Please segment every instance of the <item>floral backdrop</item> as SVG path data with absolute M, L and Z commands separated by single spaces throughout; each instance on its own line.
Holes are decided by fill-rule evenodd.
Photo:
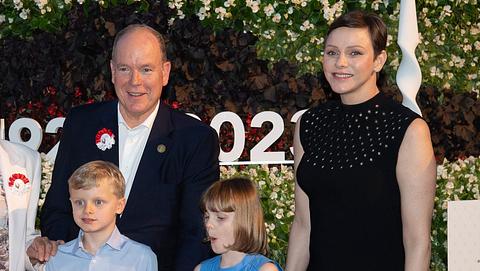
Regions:
M 270 149 L 287 151 L 291 145 L 293 125 L 288 121 L 295 112 L 335 98 L 321 75 L 321 65 L 323 39 L 327 25 L 337 16 L 345 11 L 360 7 L 379 13 L 389 26 L 388 65 L 389 84 L 381 89 L 389 95 L 401 100 L 394 78 L 400 59 L 399 49 L 395 43 L 400 1 L 376 0 L 363 1 L 275 0 L 175 0 L 161 1 L 107 0 L 103 1 L 49 0 L 3 0 L 0 5 L 0 117 L 6 119 L 7 126 L 20 117 L 34 117 L 43 127 L 53 118 L 66 115 L 72 106 L 115 98 L 108 65 L 114 34 L 129 23 L 146 23 L 163 33 L 168 40 L 167 53 L 172 62 L 171 79 L 162 96 L 163 101 L 180 110 L 194 113 L 208 124 L 215 114 L 226 110 L 236 112 L 247 126 L 256 113 L 267 110 L 275 111 L 283 117 L 286 125 L 284 134 Z M 430 126 L 438 167 L 437 192 L 432 234 L 432 270 L 446 270 L 446 201 L 451 200 L 478 199 L 479 171 L 480 133 L 479 64 L 480 8 L 475 0 L 417 0 L 417 13 L 421 42 L 416 50 L 424 81 L 417 99 L 425 119 Z M 284 264 L 289 227 L 293 217 L 293 175 L 291 166 L 222 167 L 222 177 L 237 175 L 250 176 L 258 183 L 266 216 L 271 256 Z M 263 128 L 246 128 L 246 148 L 241 160 L 248 160 L 248 150 L 272 128 L 265 124 Z M 220 135 L 222 148 L 226 151 L 233 145 L 232 130 L 224 124 Z M 52 165 L 44 160 L 41 205 L 49 186 Z M 58 136 L 46 134 L 39 151 L 46 152 L 57 142 Z M 28 139 L 28 131 L 22 135 Z
M 284 150 L 289 155 L 288 149 L 291 144 L 293 125 L 289 121 L 295 112 L 335 98 L 320 73 L 306 73 L 300 76 L 298 63 L 281 60 L 277 62 L 259 59 L 258 43 L 261 39 L 249 31 L 240 31 L 230 28 L 214 31 L 212 27 L 203 26 L 195 15 L 175 20 L 169 25 L 175 11 L 160 2 L 150 3 L 148 12 L 138 12 L 139 4 L 121 5 L 106 8 L 95 2 L 73 5 L 63 16 L 69 19 L 57 31 L 47 32 L 27 24 L 35 17 L 18 22 L 20 26 L 0 24 L 0 28 L 5 31 L 30 26 L 30 32 L 21 32 L 25 37 L 9 34 L 0 39 L 0 117 L 5 118 L 7 127 L 15 120 L 21 117 L 33 117 L 44 127 L 49 120 L 58 116 L 65 116 L 72 106 L 114 98 L 113 86 L 110 81 L 109 61 L 111 48 L 116 31 L 131 23 L 140 22 L 150 24 L 168 38 L 168 57 L 173 60 L 171 79 L 163 94 L 164 101 L 179 109 L 196 114 L 208 124 L 215 114 L 226 110 L 236 112 L 248 127 L 248 121 L 258 112 L 270 110 L 280 113 L 286 125 L 284 135 L 272 146 L 272 150 Z M 480 116 L 480 100 L 475 92 L 464 91 L 461 87 L 449 88 L 425 83 L 420 90 L 417 100 L 430 127 L 437 160 L 441 162 L 445 157 L 451 160 L 461 156 L 480 155 Z M 246 128 L 247 151 L 272 128 L 267 124 L 263 128 Z M 222 145 L 226 152 L 232 144 L 232 130 L 225 124 L 221 132 Z M 40 150 L 44 152 L 49 151 L 58 138 L 47 133 Z M 400 100 L 398 89 L 391 81 L 382 91 Z M 248 151 L 241 158 L 248 160 Z M 465 80 L 476 84 L 477 80 Z
M 400 7 L 400 0 L 341 0 L 337 1 L 327 0 L 194 0 L 167 0 L 168 6 L 173 11 L 167 22 L 170 26 L 176 20 L 195 15 L 205 25 L 215 30 L 230 28 L 249 32 L 258 38 L 256 45 L 259 58 L 274 62 L 284 59 L 297 64 L 300 74 L 309 73 L 315 74 L 321 70 L 322 49 L 326 30 L 331 22 L 342 13 L 350 9 L 360 8 L 373 11 L 381 15 L 389 27 L 388 46 L 389 61 L 387 67 L 392 82 L 401 58 L 400 50 L 395 42 L 397 33 Z M 426 0 L 417 2 L 418 22 L 421 42 L 418 47 L 418 58 L 426 84 L 446 88 L 452 88 L 456 91 L 480 93 L 479 69 L 480 33 L 480 8 L 476 0 L 463 0 L 447 1 Z M 27 36 L 37 29 L 52 31 L 59 31 L 71 19 L 69 12 L 75 4 L 82 5 L 87 9 L 92 5 L 98 5 L 99 10 L 122 4 L 135 4 L 135 10 L 141 12 L 148 11 L 152 2 L 144 0 L 27 0 L 4 0 L 0 9 L 0 34 Z
M 221 178 L 229 178 L 238 176 L 249 177 L 257 183 L 259 189 L 261 201 L 265 216 L 269 245 L 269 255 L 285 267 L 290 226 L 293 220 L 295 208 L 294 203 L 294 175 L 292 166 L 281 165 L 277 166 L 257 165 L 244 167 L 226 166 L 221 167 Z M 448 201 L 457 200 L 480 200 L 480 157 L 470 157 L 453 161 L 444 160 L 437 168 L 437 185 L 431 236 L 432 248 L 431 271 L 447 271 L 447 207 Z M 41 209 L 47 192 L 50 186 L 53 167 L 43 154 L 42 159 L 42 185 L 39 204 Z

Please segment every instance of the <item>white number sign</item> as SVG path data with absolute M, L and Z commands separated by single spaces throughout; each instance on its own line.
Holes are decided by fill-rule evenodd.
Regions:
M 211 121 L 210 126 L 216 130 L 219 135 L 222 124 L 228 122 L 233 126 L 234 142 L 232 149 L 227 152 L 221 149 L 219 157 L 220 162 L 224 165 L 241 164 L 271 164 L 276 163 L 280 164 L 293 163 L 293 161 L 285 160 L 285 151 L 265 151 L 281 137 L 284 131 L 284 123 L 282 118 L 278 113 L 271 111 L 260 112 L 253 117 L 251 123 L 251 127 L 258 128 L 262 127 L 262 123 L 269 122 L 272 124 L 272 130 L 253 147 L 250 151 L 251 161 L 238 161 L 245 147 L 245 127 L 240 117 L 234 112 L 225 111 L 217 114 Z M 13 122 L 8 130 L 9 140 L 15 142 L 23 144 L 33 149 L 37 150 L 41 143 L 43 137 L 41 125 L 35 120 L 28 118 L 20 118 Z M 61 117 L 50 120 L 45 129 L 45 133 L 55 134 L 63 125 L 65 118 Z M 58 142 L 47 154 L 47 158 L 54 161 L 58 148 Z M 0 118 L 0 139 L 4 139 L 5 131 L 4 120 Z M 295 113 L 290 121 L 295 124 L 299 118 L 306 110 L 302 110 Z M 25 141 L 21 138 L 21 133 L 25 129 L 29 129 L 31 137 Z M 198 116 L 188 113 L 192 117 L 200 119 Z M 290 149 L 293 155 L 293 146 Z

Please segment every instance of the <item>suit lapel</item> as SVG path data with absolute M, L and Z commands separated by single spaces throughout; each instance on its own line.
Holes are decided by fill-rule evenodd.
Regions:
M 17 148 L 12 145 L 8 145 L 8 142 L 3 143 L 0 147 L 0 157 L 1 171 L 6 200 L 8 204 L 8 211 L 11 213 L 16 210 L 26 210 L 28 204 L 28 200 L 31 190 L 34 175 L 29 174 L 33 172 L 33 171 L 29 166 L 21 149 Z M 9 180 L 14 174 L 20 174 L 28 179 L 28 186 L 31 188 L 25 189 L 21 187 L 19 189 L 14 186 L 10 187 L 9 184 Z
M 128 198 L 126 207 L 123 213 L 122 218 L 126 217 L 130 211 L 135 211 L 135 206 L 137 201 L 141 201 L 142 197 L 142 192 L 151 188 L 151 183 L 158 182 L 160 181 L 160 170 L 165 159 L 169 154 L 174 142 L 170 135 L 174 128 L 171 119 L 171 110 L 160 102 L 159 109 L 150 133 L 138 167 L 135 176 Z
M 117 108 L 118 102 L 110 102 L 107 107 L 104 114 L 101 115 L 100 120 L 101 129 L 106 128 L 112 131 L 115 141 L 111 149 L 108 149 L 104 151 L 99 150 L 101 153 L 101 159 L 107 161 L 111 162 L 118 166 L 119 166 L 119 142 L 118 121 Z

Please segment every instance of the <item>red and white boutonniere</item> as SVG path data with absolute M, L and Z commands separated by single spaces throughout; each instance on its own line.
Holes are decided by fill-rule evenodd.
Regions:
M 25 175 L 19 173 L 15 173 L 9 178 L 8 187 L 12 189 L 14 193 L 22 194 L 30 190 L 31 186 L 30 181 Z
M 104 128 L 97 132 L 95 140 L 96 144 L 96 145 L 100 150 L 104 151 L 107 149 L 111 149 L 112 147 L 115 143 L 115 137 L 113 133 L 110 129 Z

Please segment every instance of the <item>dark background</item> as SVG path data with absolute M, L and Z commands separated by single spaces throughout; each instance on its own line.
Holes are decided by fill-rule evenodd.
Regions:
M 249 160 L 248 152 L 271 128 L 267 123 L 261 128 L 249 128 L 249 122 L 256 113 L 268 110 L 277 112 L 284 118 L 285 134 L 272 146 L 271 150 L 285 150 L 288 159 L 292 159 L 287 147 L 291 146 L 293 127 L 289 120 L 295 112 L 338 97 L 329 90 L 320 74 L 297 77 L 296 66 L 285 62 L 276 63 L 269 69 L 266 62 L 256 58 L 255 37 L 248 33 L 227 29 L 214 33 L 201 25 L 197 18 L 178 20 L 170 27 L 167 22 L 171 11 L 160 2 L 151 6 L 149 12 L 137 13 L 134 5 L 102 9 L 94 4 L 87 8 L 75 6 L 68 14 L 68 23 L 64 29 L 57 33 L 36 32 L 30 37 L 25 39 L 10 37 L 0 39 L 0 117 L 5 118 L 7 127 L 17 118 L 28 117 L 35 119 L 45 128 L 46 123 L 53 118 L 66 115 L 72 106 L 115 98 L 113 86 L 110 81 L 109 62 L 114 35 L 118 30 L 131 23 L 146 23 L 165 35 L 168 43 L 167 49 L 172 65 L 170 81 L 162 95 L 163 101 L 175 108 L 196 114 L 208 123 L 217 113 L 228 110 L 236 113 L 245 121 L 246 145 L 242 160 Z M 451 90 L 422 85 L 417 101 L 430 128 L 436 156 L 439 163 L 444 157 L 450 160 L 471 155 L 480 156 L 480 102 L 474 93 L 457 93 Z M 226 152 L 233 144 L 233 132 L 227 124 L 221 127 L 221 146 Z M 57 136 L 45 135 L 40 151 L 47 151 L 57 142 Z M 401 96 L 396 85 L 390 85 L 382 90 L 400 101 Z

